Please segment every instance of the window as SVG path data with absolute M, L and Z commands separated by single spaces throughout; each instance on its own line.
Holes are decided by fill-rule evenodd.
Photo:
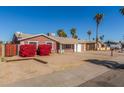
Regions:
M 52 46 L 52 43 L 51 42 L 47 42 L 47 44 Z
M 38 46 L 38 41 L 28 41 L 28 44 L 32 44 L 36 45 L 37 48 Z
M 29 42 L 29 44 L 33 44 L 37 45 L 37 42 Z
M 72 45 L 71 44 L 68 44 L 64 45 L 65 50 L 66 49 L 69 49 L 73 47 L 71 47 Z
M 101 47 L 105 47 L 103 43 L 101 46 Z

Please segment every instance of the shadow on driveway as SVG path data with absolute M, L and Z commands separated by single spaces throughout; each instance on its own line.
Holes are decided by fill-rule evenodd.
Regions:
M 84 60 L 87 62 L 93 63 L 94 64 L 103 66 L 107 67 L 111 69 L 124 69 L 124 64 L 121 64 L 115 61 L 104 60 L 90 59 L 88 60 Z

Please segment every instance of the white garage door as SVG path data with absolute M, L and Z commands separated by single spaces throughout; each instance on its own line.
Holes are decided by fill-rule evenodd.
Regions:
M 82 45 L 81 44 L 77 44 L 77 52 L 81 52 L 81 49 Z

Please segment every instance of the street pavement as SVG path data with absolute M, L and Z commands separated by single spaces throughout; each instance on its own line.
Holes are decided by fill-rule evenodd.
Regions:
M 79 85 L 79 87 L 124 87 L 124 69 L 119 69 L 117 70 L 112 70 L 105 73 L 95 78 L 84 83 Z

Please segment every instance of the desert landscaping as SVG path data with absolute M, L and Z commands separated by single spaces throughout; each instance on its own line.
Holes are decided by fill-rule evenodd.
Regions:
M 38 56 L 34 57 L 44 61 L 49 62 L 46 64 L 42 63 L 35 60 L 26 60 L 20 61 L 4 62 L 0 62 L 0 86 L 6 86 L 10 84 L 10 85 L 14 83 L 19 82 L 38 77 L 42 77 L 51 75 L 52 74 L 59 73 L 59 72 L 61 73 L 65 71 L 71 70 L 71 69 L 76 69 L 80 68 L 81 70 L 77 72 L 79 73 L 83 76 L 80 83 L 82 83 L 94 78 L 110 70 L 112 70 L 111 69 L 104 66 L 100 66 L 87 61 L 88 60 L 96 59 L 99 60 L 116 61 L 122 63 L 124 59 L 123 58 L 124 54 L 122 53 L 114 52 L 114 56 L 112 58 L 110 55 L 110 51 L 85 51 L 87 52 L 77 53 L 72 53 L 56 54 L 52 54 L 49 56 Z M 20 57 L 15 56 L 13 57 L 8 57 L 5 59 L 16 59 Z M 71 79 L 71 77 L 69 78 L 69 74 L 68 76 L 65 76 L 68 82 L 68 79 L 70 79 Z M 53 83 L 54 86 L 64 86 L 60 84 L 61 85 L 57 84 L 57 85 Z M 46 85 L 47 83 L 49 87 L 49 85 L 46 80 Z M 74 73 L 76 73 L 76 71 L 74 70 Z M 63 77 L 62 79 L 64 79 Z M 56 79 L 56 76 L 55 77 Z

